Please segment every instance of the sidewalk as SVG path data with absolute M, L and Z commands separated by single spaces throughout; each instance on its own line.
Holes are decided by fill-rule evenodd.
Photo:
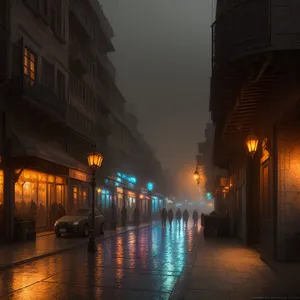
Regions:
M 72 237 L 66 237 L 58 238 L 53 234 L 45 234 L 47 235 L 39 234 L 37 236 L 36 241 L 32 242 L 15 243 L 7 245 L 0 247 L 0 270 L 5 269 L 28 262 L 45 257 L 65 251 L 74 249 L 81 246 L 87 246 L 88 238 Z M 103 236 L 96 237 L 96 241 L 98 242 L 104 239 L 133 230 L 137 228 L 143 228 L 148 226 L 152 223 L 143 223 L 137 227 L 135 226 L 129 226 L 123 227 L 113 231 L 108 229 Z
M 299 265 L 293 265 L 292 269 L 289 265 L 282 264 L 276 273 L 260 259 L 259 253 L 252 249 L 247 248 L 241 245 L 239 241 L 232 239 L 204 239 L 201 231 L 199 238 L 198 249 L 195 255 L 195 260 L 188 273 L 183 274 L 179 280 L 173 292 L 171 299 L 186 300 L 215 300 L 219 299 L 226 300 L 239 300 L 262 299 L 278 299 L 273 297 L 299 297 L 294 299 L 300 299 L 300 272 Z M 292 298 L 280 298 L 283 299 L 290 299 Z

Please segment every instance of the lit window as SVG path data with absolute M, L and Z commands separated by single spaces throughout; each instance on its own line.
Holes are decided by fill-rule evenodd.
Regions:
M 35 80 L 36 72 L 36 58 L 35 54 L 30 50 L 31 49 L 25 48 L 24 55 L 24 73 L 26 81 L 31 85 L 33 85 Z

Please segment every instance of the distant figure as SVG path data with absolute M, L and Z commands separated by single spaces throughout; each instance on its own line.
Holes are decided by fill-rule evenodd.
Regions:
M 58 218 L 60 218 L 64 216 L 65 216 L 66 213 L 64 208 L 60 202 L 58 205 Z
M 140 213 L 138 208 L 136 206 L 134 209 L 134 213 L 133 211 L 134 215 L 134 221 L 135 225 L 139 225 L 140 219 Z
M 173 217 L 173 213 L 172 209 L 169 209 L 168 214 L 168 219 L 170 226 L 171 228 L 172 226 Z
M 37 211 L 37 207 L 36 203 L 32 200 L 31 201 L 29 211 L 29 215 L 31 220 L 35 222 L 36 222 Z
M 176 212 L 176 218 L 179 223 L 181 220 L 182 214 L 180 208 L 178 208 Z
M 166 208 L 163 208 L 161 212 L 161 215 L 162 227 L 166 227 L 166 222 L 168 213 L 167 212 Z
M 197 226 L 199 216 L 197 211 L 195 210 L 194 209 L 193 216 L 192 215 L 194 222 L 194 226 Z
M 122 226 L 126 226 L 127 218 L 127 208 L 124 206 L 123 206 L 121 211 L 122 219 Z
M 183 213 L 183 220 L 186 226 L 187 226 L 187 223 L 189 218 L 189 214 L 186 208 Z

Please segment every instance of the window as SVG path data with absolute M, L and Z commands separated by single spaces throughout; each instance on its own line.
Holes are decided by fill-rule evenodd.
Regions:
M 52 91 L 54 91 L 54 66 L 50 64 L 47 60 L 43 58 L 42 61 L 42 82 L 44 86 L 48 88 Z
M 24 52 L 24 73 L 26 82 L 30 84 L 31 85 L 33 85 L 36 78 L 36 56 L 29 48 L 25 47 Z
M 57 70 L 57 94 L 60 98 L 65 99 L 65 85 L 66 83 L 65 76 L 61 71 Z
M 60 39 L 65 40 L 65 33 L 63 13 L 62 1 L 60 0 L 53 0 L 51 6 L 51 28 L 53 31 Z

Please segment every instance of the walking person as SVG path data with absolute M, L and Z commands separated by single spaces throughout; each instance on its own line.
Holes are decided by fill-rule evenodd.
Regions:
M 127 218 L 127 208 L 124 206 L 123 206 L 121 211 L 122 221 L 122 226 L 124 227 L 126 226 Z
M 170 225 L 170 229 L 172 226 L 173 216 L 173 212 L 171 208 L 170 208 L 168 212 L 168 220 Z
M 166 208 L 163 208 L 161 212 L 161 215 L 162 227 L 166 227 L 167 213 L 168 215 Z
M 180 208 L 178 208 L 176 212 L 176 219 L 178 223 L 180 223 L 182 215 Z
M 183 220 L 186 226 L 187 226 L 187 223 L 189 218 L 189 214 L 186 208 L 183 213 Z
M 198 220 L 199 216 L 198 213 L 195 209 L 193 213 L 194 226 L 197 226 L 198 222 Z

